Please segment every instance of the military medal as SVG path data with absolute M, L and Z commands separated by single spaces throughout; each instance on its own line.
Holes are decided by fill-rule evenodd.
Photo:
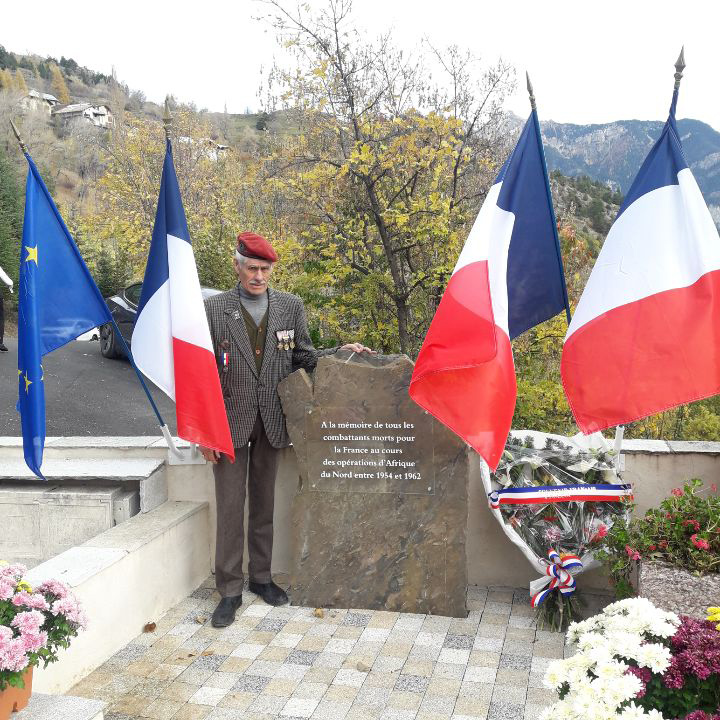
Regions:
M 276 331 L 276 336 L 278 340 L 277 349 L 281 350 L 283 346 L 282 339 L 282 331 Z
M 290 349 L 294 349 L 295 348 L 294 337 L 294 329 L 290 329 L 289 332 L 290 341 L 289 346 L 290 344 Z
M 289 350 L 289 331 L 284 329 L 283 334 L 283 346 L 286 351 Z

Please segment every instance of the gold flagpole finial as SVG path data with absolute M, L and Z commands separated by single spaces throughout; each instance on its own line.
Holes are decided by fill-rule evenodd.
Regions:
M 173 117 L 170 111 L 169 101 L 169 97 L 166 96 L 164 107 L 163 122 L 166 138 L 169 141 L 172 127 L 172 123 Z
M 675 69 L 676 71 L 674 75 L 675 81 L 674 89 L 676 90 L 679 88 L 681 80 L 683 76 L 683 71 L 686 66 L 684 56 L 684 45 L 681 49 L 680 54 L 675 64 Z
M 10 119 L 10 124 L 12 128 L 14 134 L 18 142 L 22 152 L 25 154 L 27 153 L 27 148 L 14 122 Z
M 526 70 L 526 77 L 527 89 L 529 96 L 532 111 L 536 111 L 536 102 L 535 98 L 532 84 L 529 77 L 529 74 Z

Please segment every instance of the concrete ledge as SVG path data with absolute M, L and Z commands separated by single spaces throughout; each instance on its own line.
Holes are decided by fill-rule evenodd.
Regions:
M 45 448 L 118 448 L 122 449 L 159 447 L 167 449 L 167 444 L 163 436 L 50 436 L 46 438 Z M 23 447 L 22 437 L 14 436 L 0 436 L 0 447 Z M 190 443 L 175 436 L 174 440 L 177 447 L 190 447 Z
M 85 480 L 106 479 L 124 481 L 143 481 L 163 465 L 163 460 L 155 458 L 96 458 L 83 458 L 64 459 L 54 458 L 45 459 L 42 466 L 43 475 L 49 480 Z M 18 480 L 23 479 L 38 480 L 22 458 L 5 458 L 0 471 L 0 480 Z
M 642 439 L 624 439 L 622 446 L 622 453 L 667 453 L 671 452 L 670 448 L 667 442 L 662 440 Z
M 40 692 L 64 693 L 140 634 L 145 624 L 155 620 L 186 597 L 206 579 L 210 572 L 209 517 L 207 503 L 170 502 L 148 513 L 136 516 L 80 546 L 75 547 L 32 569 L 26 577 L 32 586 L 50 578 L 58 578 L 69 584 L 83 605 L 89 620 L 89 628 L 74 639 L 69 650 L 62 653 L 59 662 L 35 671 L 33 687 Z
M 103 720 L 106 703 L 85 698 L 70 696 L 47 695 L 33 692 L 28 705 L 25 709 L 12 716 L 13 720 Z
M 78 436 L 58 437 L 46 437 L 44 456 L 46 460 L 54 459 L 85 458 L 127 458 L 138 457 L 147 458 L 152 457 L 168 459 L 168 446 L 163 436 L 103 436 L 93 437 Z M 22 438 L 13 436 L 0 436 L 0 458 L 13 458 L 22 460 Z M 174 438 L 175 446 L 180 449 L 190 449 L 190 443 L 178 438 Z
M 701 453 L 720 454 L 720 442 L 696 441 L 668 441 L 668 445 L 672 453 Z

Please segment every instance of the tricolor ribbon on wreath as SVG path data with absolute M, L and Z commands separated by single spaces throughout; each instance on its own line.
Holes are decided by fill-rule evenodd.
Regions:
M 603 502 L 618 502 L 633 499 L 632 489 L 629 484 L 578 484 L 561 486 L 555 485 L 548 486 L 514 487 L 497 490 L 488 493 L 489 502 L 491 509 L 499 509 L 501 505 L 528 504 L 543 504 L 576 501 Z
M 531 601 L 532 607 L 538 607 L 555 588 L 565 595 L 569 595 L 575 592 L 576 586 L 575 578 L 573 577 L 572 570 L 582 571 L 583 564 L 578 556 L 571 554 L 559 554 L 553 549 L 549 549 L 548 556 L 550 561 L 545 570 L 546 575 L 530 583 Z

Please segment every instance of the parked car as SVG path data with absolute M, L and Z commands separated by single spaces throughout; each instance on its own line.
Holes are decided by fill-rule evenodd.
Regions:
M 116 295 L 106 298 L 107 304 L 123 337 L 129 348 L 131 344 L 131 338 L 137 314 L 137 308 L 140 300 L 142 289 L 142 283 L 138 282 L 127 287 Z M 120 358 L 125 356 L 121 343 L 112 324 L 108 323 L 100 327 L 100 350 L 102 355 L 107 358 Z M 213 288 L 201 287 L 202 297 L 204 299 L 223 291 Z

